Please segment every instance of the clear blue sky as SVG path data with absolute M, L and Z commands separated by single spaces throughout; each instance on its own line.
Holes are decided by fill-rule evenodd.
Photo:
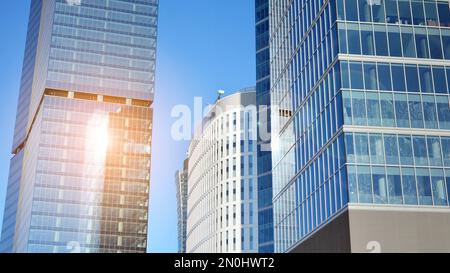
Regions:
M 202 96 L 205 103 L 213 102 L 216 96 L 215 89 L 225 89 L 228 94 L 240 88 L 255 85 L 254 33 L 254 0 L 160 0 L 156 88 L 153 145 L 152 169 L 150 201 L 149 252 L 175 252 L 177 248 L 177 223 L 174 172 L 181 167 L 187 148 L 188 142 L 176 142 L 171 139 L 170 131 L 173 120 L 170 115 L 172 107 L 179 104 L 193 105 L 194 96 Z M 0 37 L 3 37 L 0 52 L 0 90 L 2 97 L 0 104 L 0 219 L 2 219 L 8 173 L 11 146 L 25 40 L 29 5 L 30 0 L 3 1 L 0 13 Z

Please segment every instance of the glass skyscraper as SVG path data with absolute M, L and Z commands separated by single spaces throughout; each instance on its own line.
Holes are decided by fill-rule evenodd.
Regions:
M 258 110 L 258 122 L 259 126 L 258 135 L 258 167 L 258 217 L 259 221 L 258 225 L 259 233 L 259 253 L 269 253 L 274 252 L 273 235 L 273 217 L 272 194 L 272 157 L 270 145 L 270 127 L 271 123 L 270 118 L 270 60 L 269 37 L 269 0 L 255 0 L 256 42 L 256 103 Z
M 270 0 L 270 33 L 274 218 L 275 248 L 276 252 L 339 251 L 363 251 L 373 249 L 383 251 L 450 251 L 449 219 L 450 167 L 450 6 L 447 0 Z
M 110 0 L 106 1 L 86 0 L 32 0 L 15 131 L 0 250 L 4 252 L 145 252 L 147 245 L 147 230 L 150 165 L 154 86 L 158 0 Z
M 177 202 L 178 224 L 178 253 L 186 253 L 186 248 L 187 226 L 187 207 L 188 175 L 188 158 L 183 163 L 183 169 L 176 172 L 175 177 L 175 181 Z

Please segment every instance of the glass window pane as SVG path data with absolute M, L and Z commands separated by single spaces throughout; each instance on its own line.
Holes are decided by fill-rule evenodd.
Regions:
M 384 142 L 386 159 L 386 163 L 388 164 L 399 165 L 398 148 L 397 137 L 394 135 L 385 135 L 384 138 Z
M 443 30 L 442 33 L 447 32 L 449 32 L 449 35 L 443 35 L 442 37 L 444 49 L 443 47 L 444 54 L 444 58 L 447 60 L 449 60 L 450 58 L 450 30 Z
M 409 103 L 408 101 L 410 117 L 411 125 L 412 128 L 424 128 L 423 113 L 421 100 L 420 95 L 408 95 L 408 97 Z
M 407 65 L 405 66 L 405 70 L 406 80 L 409 93 L 410 92 L 419 92 L 420 90 L 419 84 L 417 67 L 414 65 Z
M 353 121 L 354 125 L 367 125 L 366 110 L 365 97 L 365 93 L 363 92 L 352 92 L 352 103 L 353 117 Z
M 411 24 L 412 22 L 411 15 L 411 11 L 410 2 L 408 1 L 398 1 L 399 9 L 399 14 L 400 22 L 403 24 Z
M 435 92 L 438 93 L 447 93 L 447 86 L 444 67 L 438 67 L 434 66 L 432 70 L 433 70 L 433 75 Z
M 430 48 L 431 58 L 436 59 L 443 59 L 442 46 L 441 41 L 441 37 L 438 29 L 431 29 L 427 32 L 429 32 L 429 35 L 428 36 Z
M 441 152 L 441 148 L 440 139 L 437 137 L 429 137 L 428 136 L 427 141 L 429 160 L 430 165 L 435 166 L 441 166 L 443 165 Z
M 425 25 L 425 16 L 424 12 L 423 3 L 422 1 L 418 2 L 414 1 L 412 3 L 413 22 L 414 25 Z
M 362 54 L 367 55 L 375 55 L 375 51 L 374 38 L 372 27 L 371 25 L 361 25 L 361 29 L 362 49 Z
M 347 34 L 348 38 L 348 50 L 349 54 L 361 54 L 360 39 L 360 33 L 358 27 L 358 25 L 352 24 L 347 24 L 348 28 Z
M 420 58 L 429 58 L 429 51 L 427 36 L 424 32 L 424 34 L 418 33 L 418 30 L 423 30 L 419 28 L 416 28 L 415 42 L 416 42 L 417 57 Z M 422 31 L 425 32 L 425 30 Z
M 391 91 L 392 89 L 391 77 L 391 73 L 389 65 L 383 64 L 378 64 L 378 77 L 379 89 L 382 90 Z
M 439 125 L 440 129 L 450 129 L 450 109 L 449 98 L 446 96 L 436 96 L 437 113 L 438 115 Z
M 418 204 L 417 191 L 414 169 L 410 168 L 402 168 L 402 180 L 404 199 L 404 203 L 406 204 L 413 205 Z
M 350 62 L 350 70 L 351 84 L 351 88 L 354 89 L 364 89 L 362 63 L 356 62 Z
M 400 172 L 399 168 L 387 168 L 387 177 L 388 187 L 389 203 L 392 204 L 401 204 L 403 203 L 402 192 L 402 188 Z
M 387 32 L 385 26 L 382 26 L 378 25 L 374 27 L 375 35 L 375 40 L 377 55 L 380 56 L 386 56 L 390 55 L 388 53 L 387 36 Z
M 416 176 L 418 188 L 419 202 L 420 205 L 432 205 L 433 203 L 432 199 L 431 186 L 430 180 L 429 171 L 428 169 L 421 168 L 417 168 L 416 171 Z
M 353 124 L 352 119 L 352 109 L 350 93 L 349 91 L 344 91 L 342 92 L 343 100 L 343 107 L 344 123 L 348 125 L 352 125 Z
M 371 8 L 368 1 L 366 0 L 358 0 L 359 7 L 359 11 L 360 21 L 365 22 L 371 22 L 372 20 Z
M 404 57 L 408 57 L 415 58 L 416 56 L 415 46 L 414 39 L 412 32 L 412 28 L 408 27 L 401 27 L 402 36 L 403 54 Z
M 354 137 L 355 144 L 356 162 L 359 163 L 369 163 L 369 147 L 368 138 L 367 134 L 355 134 Z
M 357 182 L 357 178 L 356 167 L 354 166 L 349 165 L 347 168 L 348 169 L 348 173 L 347 177 L 348 181 L 349 201 L 351 203 L 358 203 L 358 197 Z
M 382 167 L 373 167 L 372 170 L 373 192 L 374 190 L 374 203 L 379 204 L 384 204 L 388 203 L 388 189 L 386 179 L 386 172 L 384 168 Z
M 394 103 L 392 94 L 386 93 L 381 93 L 380 96 L 380 101 L 382 120 L 382 125 L 386 127 L 393 127 L 396 125 L 395 124 Z
M 359 198 L 359 202 L 362 203 L 373 203 L 372 183 L 371 178 L 370 168 L 368 167 L 358 166 L 357 170 L 358 174 L 358 182 Z
M 397 24 L 398 23 L 398 19 L 397 2 L 399 1 L 395 0 L 387 0 L 385 1 L 386 13 L 386 19 L 387 23 L 393 23 Z
M 346 54 L 347 52 L 348 54 L 347 47 L 347 39 L 346 30 L 344 24 L 340 23 L 338 23 L 339 41 L 339 47 L 340 53 Z
M 367 99 L 367 105 L 368 125 L 371 126 L 380 126 L 381 124 L 381 116 L 380 109 L 379 94 L 377 93 L 372 92 L 368 92 L 366 93 Z
M 407 97 L 408 96 L 404 95 L 395 94 L 394 98 L 395 102 L 396 122 L 397 126 L 400 127 L 404 128 L 408 128 L 410 127 L 409 114 L 408 106 Z
M 406 91 L 405 78 L 404 69 L 403 65 L 393 64 L 391 67 L 392 71 L 392 75 L 393 87 L 394 91 Z
M 441 139 L 442 143 L 442 148 L 444 164 L 446 167 L 450 167 L 450 138 L 446 137 L 442 137 Z M 449 173 L 450 175 L 450 172 Z
M 400 163 L 403 165 L 412 165 L 414 164 L 413 157 L 412 146 L 412 142 L 410 136 L 398 136 L 399 147 L 400 155 Z
M 420 83 L 421 87 L 421 92 L 428 93 L 432 93 L 434 92 L 433 88 L 433 84 L 431 71 L 431 67 L 429 66 L 419 66 Z
M 385 21 L 385 14 L 384 10 L 383 1 L 368 1 L 366 2 L 371 2 L 372 4 L 373 21 L 376 22 L 384 23 Z
M 400 34 L 400 28 L 396 26 L 388 26 L 388 34 L 389 42 L 390 56 L 401 57 L 402 57 L 401 41 Z
M 350 88 L 350 75 L 349 73 L 348 62 L 346 62 L 342 61 L 341 64 L 342 83 L 342 88 L 346 89 Z
M 437 26 L 438 24 L 438 18 L 436 4 L 435 2 L 426 2 L 424 3 L 425 9 L 425 14 L 428 26 Z
M 418 166 L 427 166 L 428 164 L 427 145 L 424 137 L 414 136 L 413 137 L 413 145 L 414 151 L 415 165 Z
M 449 3 L 443 2 L 438 2 L 438 11 L 440 23 L 441 26 L 450 27 L 450 8 Z
M 383 164 L 385 163 L 384 156 L 384 151 L 383 140 L 382 135 L 375 134 L 371 134 L 369 135 L 370 145 L 370 159 L 372 164 Z
M 443 170 L 441 169 L 431 169 L 430 172 L 431 173 L 432 187 L 434 203 L 434 205 L 439 206 L 443 206 L 447 205 L 447 195 L 445 182 Z
M 425 95 L 422 97 L 423 101 L 423 107 L 425 123 L 425 128 L 436 129 L 438 128 L 437 116 L 436 109 L 435 96 Z
M 345 8 L 346 10 L 346 20 L 351 21 L 358 21 L 358 10 L 357 1 L 355 0 L 346 0 Z

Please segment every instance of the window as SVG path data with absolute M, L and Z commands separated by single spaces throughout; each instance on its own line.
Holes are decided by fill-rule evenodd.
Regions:
M 404 70 L 403 65 L 401 65 L 393 64 L 391 68 L 392 68 L 392 75 L 393 87 L 394 91 L 406 91 L 405 78 Z
M 425 127 L 427 128 L 436 129 L 438 128 L 437 115 L 436 111 L 435 96 L 425 95 L 423 97 L 422 95 L 423 103 L 423 107 L 425 123 Z
M 377 68 L 375 63 L 364 63 L 364 71 L 365 85 L 365 89 L 368 90 L 376 90 L 378 89 L 377 82 Z
M 408 101 L 410 117 L 411 125 L 412 128 L 424 128 L 423 114 L 422 105 L 420 97 L 420 95 L 408 95 L 408 97 L 409 103 Z
M 358 28 L 358 25 L 354 24 L 348 24 L 348 29 L 347 33 L 348 37 L 348 53 L 351 54 L 361 54 L 360 39 L 360 32 Z
M 424 137 L 414 136 L 413 139 L 414 157 L 415 161 L 415 165 L 419 165 L 424 166 L 428 165 L 427 145 Z
M 379 89 L 382 90 L 392 91 L 391 73 L 389 65 L 385 64 L 379 64 L 378 67 L 378 77 Z
M 350 86 L 349 81 L 350 77 L 348 65 L 348 62 L 341 62 L 342 80 L 342 88 L 349 88 Z
M 400 170 L 397 168 L 387 168 L 386 172 L 387 176 L 388 191 L 389 199 L 389 203 L 392 204 L 401 204 L 403 203 L 402 196 L 402 186 L 401 181 Z
M 445 2 L 437 2 L 438 7 L 438 11 L 440 24 L 441 26 L 450 27 L 450 16 L 449 3 Z
M 416 171 L 417 187 L 418 185 L 419 204 L 422 205 L 431 205 L 433 204 L 432 199 L 431 186 L 430 181 L 429 170 L 424 168 L 417 168 Z
M 424 2 L 425 12 L 426 19 L 428 27 L 429 26 L 437 26 L 438 24 L 438 18 L 436 6 L 436 3 L 432 2 Z
M 367 1 L 365 2 L 370 2 L 372 6 L 372 11 L 373 15 L 372 15 L 374 23 L 375 22 L 385 22 L 385 16 L 384 7 L 382 1 Z
M 369 163 L 369 149 L 368 136 L 365 134 L 355 134 L 355 142 L 356 162 L 359 163 Z
M 398 2 L 399 12 L 400 23 L 405 24 L 410 24 L 412 23 L 411 12 L 410 2 L 408 1 L 396 1 Z
M 443 67 L 438 67 L 434 66 L 432 70 L 433 70 L 433 75 L 435 92 L 438 93 L 447 93 L 447 85 L 445 79 L 445 71 Z
M 401 27 L 402 36 L 403 54 L 404 57 L 408 57 L 415 58 L 416 56 L 414 40 L 411 27 Z
M 429 58 L 429 52 L 428 41 L 425 28 L 415 28 L 415 39 L 416 43 L 417 57 L 420 58 Z
M 417 189 L 415 177 L 414 173 L 414 169 L 410 168 L 402 168 L 402 181 L 403 185 L 404 203 L 410 205 L 414 205 L 418 204 L 417 193 Z
M 382 117 L 382 125 L 387 127 L 391 127 L 395 126 L 394 104 L 393 99 L 393 95 L 389 93 L 381 93 L 380 96 L 381 115 Z
M 371 92 L 367 92 L 367 105 L 368 125 L 371 126 L 380 126 L 381 124 L 380 101 L 379 103 L 378 93 Z
M 374 190 L 374 203 L 380 204 L 384 204 L 388 203 L 388 189 L 386 181 L 386 172 L 384 168 L 382 167 L 373 167 L 372 170 L 373 192 Z
M 359 4 L 359 13 L 360 21 L 365 22 L 371 22 L 372 20 L 371 6 L 369 4 L 367 0 L 358 0 Z
M 386 19 L 387 23 L 397 23 L 398 21 L 398 19 L 397 0 L 385 0 L 386 14 Z
M 362 54 L 367 55 L 375 55 L 375 51 L 374 40 L 373 30 L 371 25 L 361 25 L 361 29 L 362 49 Z
M 377 55 L 380 56 L 388 56 L 388 49 L 387 36 L 387 32 L 385 26 L 382 26 L 378 25 L 374 27 L 375 33 L 375 40 Z
M 419 66 L 420 83 L 421 87 L 421 92 L 428 93 L 432 93 L 434 92 L 433 88 L 433 84 L 431 70 L 430 66 Z
M 429 137 L 428 136 L 427 141 L 429 160 L 430 165 L 435 166 L 442 166 L 441 146 L 440 141 L 438 137 Z
M 442 170 L 440 169 L 431 169 L 430 171 L 431 177 L 433 196 L 434 205 L 445 206 L 447 205 L 447 196 L 445 183 L 444 174 Z
M 450 129 L 450 109 L 449 98 L 446 96 L 436 96 L 437 113 L 438 115 L 439 125 L 440 129 Z
M 363 74 L 362 67 L 362 63 L 356 62 L 351 62 L 350 65 L 351 89 L 364 89 Z
M 384 164 L 385 160 L 384 159 L 384 154 L 383 139 L 381 135 L 375 134 L 370 134 L 369 138 L 370 142 L 370 153 L 371 163 L 374 164 Z
M 407 96 L 405 95 L 399 94 L 395 94 L 394 98 L 395 102 L 396 122 L 398 127 L 408 128 L 410 127 L 409 118 L 409 113 L 408 109 Z
M 429 29 L 428 30 L 428 37 L 430 49 L 431 58 L 436 59 L 442 59 L 443 57 L 441 42 L 441 37 L 438 29 L 431 28 Z
M 353 117 L 353 121 L 355 125 L 367 125 L 366 112 L 365 96 L 364 92 L 352 92 L 352 103 Z
M 423 5 L 423 3 L 421 0 L 420 2 L 412 1 L 413 22 L 414 25 L 425 25 L 425 17 Z
M 344 123 L 348 125 L 352 125 L 352 109 L 350 93 L 349 91 L 344 91 L 342 92 L 343 100 Z
M 390 56 L 401 57 L 402 57 L 402 52 L 400 36 L 400 28 L 397 26 L 388 26 L 388 36 L 389 42 Z
M 370 171 L 370 167 L 358 166 L 357 170 L 358 172 L 358 180 L 359 198 L 359 202 L 362 203 L 373 203 L 372 184 Z
M 346 20 L 351 21 L 358 21 L 358 11 L 357 0 L 346 0 L 346 6 L 345 4 L 346 14 Z
M 442 142 L 442 148 L 443 154 L 444 164 L 446 167 L 450 167 L 450 138 L 446 137 L 443 137 L 441 138 Z
M 405 70 L 406 80 L 409 93 L 410 92 L 419 92 L 420 89 L 419 84 L 418 75 L 417 66 L 413 65 L 407 65 L 405 66 Z
M 385 135 L 384 138 L 384 142 L 386 159 L 386 163 L 388 164 L 392 164 L 396 165 L 399 164 L 398 149 L 397 137 L 394 135 Z
M 353 134 L 345 134 L 345 139 L 346 157 L 347 163 L 355 163 L 355 152 L 354 147 Z M 449 142 L 450 144 L 450 139 Z M 450 149 L 449 150 L 450 152 Z M 449 155 L 450 157 L 450 154 Z
M 399 136 L 398 139 L 399 145 L 400 159 L 400 163 L 403 165 L 413 165 L 414 163 L 413 157 L 412 146 L 411 138 L 408 136 Z

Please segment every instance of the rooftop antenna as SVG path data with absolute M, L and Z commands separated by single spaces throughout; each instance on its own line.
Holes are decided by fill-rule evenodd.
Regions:
M 223 97 L 221 96 L 225 94 L 225 90 L 221 89 L 220 89 L 218 90 L 217 91 L 218 97 L 216 101 L 217 102 Z

